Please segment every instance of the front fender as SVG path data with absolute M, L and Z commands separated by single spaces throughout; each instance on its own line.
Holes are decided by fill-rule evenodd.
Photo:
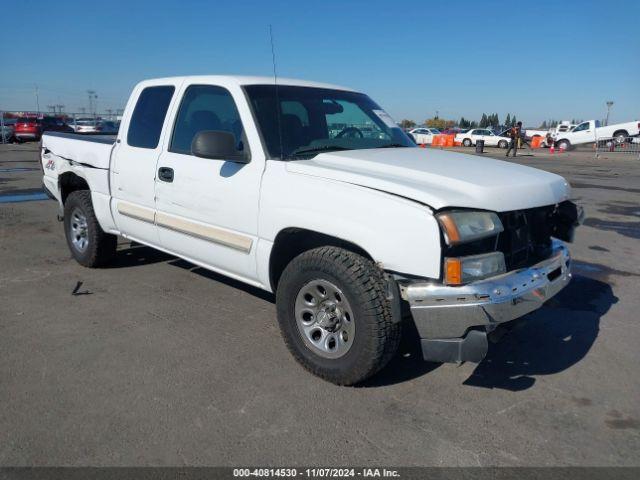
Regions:
M 280 164 L 273 168 L 268 168 L 263 178 L 259 226 L 259 237 L 272 243 L 280 231 L 293 227 L 315 231 L 351 242 L 366 251 L 385 270 L 429 278 L 439 278 L 441 249 L 439 228 L 431 208 L 411 200 L 365 187 L 327 179 L 288 172 Z

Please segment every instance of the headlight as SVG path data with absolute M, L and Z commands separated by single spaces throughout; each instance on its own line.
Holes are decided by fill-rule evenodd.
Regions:
M 451 258 L 445 258 L 444 263 L 445 270 L 444 275 L 445 283 L 449 285 L 460 285 L 501 274 L 506 272 L 505 260 L 502 252 L 492 252 L 492 253 Z
M 495 235 L 503 231 L 504 229 L 500 220 L 496 214 L 492 212 L 458 210 L 460 211 L 450 211 L 441 213 L 436 216 L 445 236 L 445 240 L 448 245 L 455 245 Z

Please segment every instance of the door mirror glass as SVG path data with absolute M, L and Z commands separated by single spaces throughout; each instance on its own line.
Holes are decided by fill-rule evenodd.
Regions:
M 191 149 L 192 154 L 198 157 L 212 159 L 216 159 L 230 161 L 238 163 L 249 163 L 250 159 L 249 155 L 242 151 L 237 149 L 237 143 L 234 134 L 226 131 L 221 131 L 207 130 L 198 132 L 194 137 L 192 142 Z

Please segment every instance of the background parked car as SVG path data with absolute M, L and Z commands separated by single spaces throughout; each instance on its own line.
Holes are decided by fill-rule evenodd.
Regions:
M 497 135 L 489 129 L 472 129 L 466 132 L 457 134 L 454 141 L 461 142 L 463 146 L 469 147 L 475 145 L 478 140 L 484 140 L 486 146 L 496 146 L 502 148 L 507 148 L 510 140 L 507 136 Z
M 16 120 L 12 118 L 10 119 L 4 118 L 2 124 L 0 128 L 0 142 L 4 143 L 8 143 L 14 141 L 14 132 Z
M 31 140 L 37 141 L 41 138 L 42 132 L 42 125 L 41 120 L 34 116 L 26 117 L 19 117 L 16 122 L 14 131 L 14 135 L 17 141 L 20 142 Z
M 438 129 L 434 128 L 424 127 L 420 127 L 418 128 L 414 128 L 408 132 L 415 138 L 416 143 L 421 144 L 431 144 L 433 140 L 433 136 L 442 133 Z
M 98 122 L 93 118 L 90 117 L 86 118 L 77 118 L 72 121 L 74 122 L 69 124 L 72 129 L 77 133 L 94 133 L 99 131 L 98 126 Z
M 65 132 L 69 133 L 74 131 L 62 118 L 49 116 L 47 117 L 43 117 L 41 121 L 42 131 L 54 131 Z
M 105 120 L 98 122 L 97 128 L 101 133 L 110 134 L 117 134 L 119 129 L 119 126 L 116 122 L 112 121 L 103 121 Z

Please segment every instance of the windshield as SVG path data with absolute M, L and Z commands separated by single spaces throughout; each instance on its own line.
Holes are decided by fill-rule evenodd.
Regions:
M 323 152 L 334 150 L 349 150 L 388 147 L 409 147 L 415 145 L 385 111 L 364 94 L 339 90 L 292 86 L 278 86 L 276 91 L 275 85 L 253 85 L 244 87 L 270 158 L 294 159 L 311 157 Z M 279 102 L 279 113 L 275 108 Z M 281 134 L 277 127 L 281 124 Z

